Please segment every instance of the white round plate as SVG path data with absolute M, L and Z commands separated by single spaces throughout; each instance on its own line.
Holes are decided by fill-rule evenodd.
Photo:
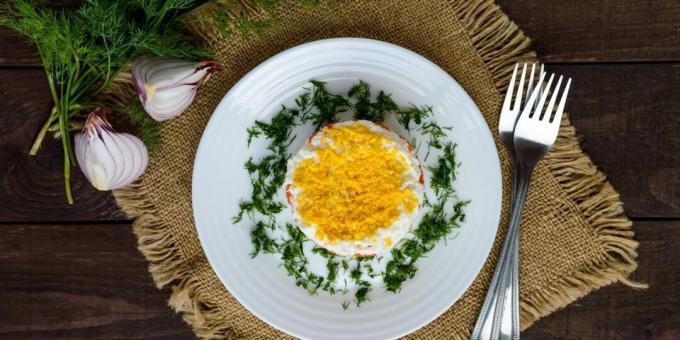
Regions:
M 294 47 L 273 57 L 252 70 L 229 91 L 214 112 L 205 130 L 196 155 L 193 176 L 192 200 L 197 231 L 204 251 L 214 271 L 231 294 L 252 313 L 271 325 L 294 336 L 307 339 L 385 339 L 403 336 L 427 324 L 449 308 L 469 287 L 485 262 L 496 234 L 501 208 L 501 176 L 497 151 L 486 123 L 475 104 L 459 84 L 438 66 L 416 53 L 392 44 L 368 39 L 342 38 L 317 41 Z M 250 180 L 243 163 L 251 156 L 257 157 L 263 154 L 263 144 L 248 146 L 246 129 L 257 120 L 269 121 L 282 104 L 290 105 L 311 79 L 325 81 L 330 92 L 344 93 L 360 79 L 370 84 L 373 91 L 384 90 L 401 106 L 415 105 L 430 105 L 440 126 L 454 127 L 448 135 L 458 144 L 457 159 L 462 163 L 455 186 L 460 197 L 472 201 L 465 209 L 466 221 L 446 242 L 440 242 L 429 255 L 418 262 L 418 271 L 413 279 L 405 282 L 398 294 L 387 292 L 381 287 L 374 287 L 368 302 L 344 311 L 340 304 L 352 297 L 322 293 L 311 297 L 288 276 L 275 255 L 262 255 L 251 258 L 250 228 L 244 223 L 234 225 L 230 219 L 237 213 L 239 202 L 251 194 Z M 297 131 L 302 141 L 312 131 Z

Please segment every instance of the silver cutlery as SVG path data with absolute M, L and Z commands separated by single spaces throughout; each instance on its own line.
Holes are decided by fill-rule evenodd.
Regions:
M 499 132 L 501 141 L 511 157 L 513 167 L 511 197 L 510 218 L 507 232 L 494 274 L 476 324 L 470 339 L 474 340 L 519 339 L 520 328 L 519 321 L 519 225 L 526 196 L 534 167 L 544 156 L 556 140 L 566 100 L 571 83 L 571 79 L 561 88 L 563 77 L 559 76 L 557 83 L 553 88 L 554 73 L 544 84 L 545 74 L 541 65 L 538 81 L 534 83 L 536 65 L 532 64 L 526 88 L 526 97 L 522 104 L 528 65 L 523 65 L 519 83 L 516 87 L 516 80 L 519 63 L 513 71 L 502 108 L 499 123 Z M 560 93 L 560 100 L 555 110 L 555 104 Z M 515 86 L 517 92 L 513 97 Z

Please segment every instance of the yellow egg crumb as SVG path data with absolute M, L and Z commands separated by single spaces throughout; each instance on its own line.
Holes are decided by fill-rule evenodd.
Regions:
M 405 174 L 410 168 L 409 160 L 394 147 L 394 141 L 386 136 L 372 131 L 364 124 L 354 123 L 335 127 L 329 126 L 322 129 L 323 135 L 315 156 L 302 161 L 293 173 L 293 181 L 300 192 L 295 201 L 301 218 L 306 222 L 317 226 L 316 236 L 333 243 L 339 240 L 355 241 L 373 237 L 379 229 L 390 226 L 404 211 L 410 214 L 418 205 L 418 199 L 412 190 L 403 188 Z M 393 242 L 389 237 L 384 240 L 387 246 Z

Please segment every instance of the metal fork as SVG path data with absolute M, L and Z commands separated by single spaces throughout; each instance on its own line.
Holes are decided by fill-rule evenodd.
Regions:
M 519 285 L 509 285 L 506 281 L 515 282 L 518 278 L 517 271 L 512 272 L 512 280 L 508 280 L 506 271 L 510 268 L 505 262 L 518 262 L 514 252 L 507 255 L 507 248 L 519 249 L 511 243 L 517 242 L 512 229 L 508 228 L 504 244 L 486 297 L 471 339 L 490 339 L 495 332 L 493 339 L 497 338 L 500 331 L 499 325 L 505 324 L 504 332 L 513 332 L 506 327 L 519 324 L 519 316 L 512 312 L 516 309 L 513 304 L 514 296 L 518 294 L 517 289 L 511 290 Z M 513 104 L 513 94 L 516 84 L 518 65 L 516 65 L 509 84 L 501 112 L 499 123 L 499 133 L 501 141 L 511 157 L 512 167 L 511 212 L 515 202 L 514 198 L 517 185 L 518 165 L 515 154 L 513 136 L 513 132 L 521 111 L 522 96 L 527 68 L 527 64 L 524 64 L 516 96 Z M 532 65 L 527 89 L 526 102 L 533 91 L 534 77 L 536 65 Z M 539 74 L 543 75 L 543 66 Z M 514 259 L 505 259 L 511 255 Z M 536 88 L 540 91 L 541 85 Z M 500 319 L 504 317 L 506 320 Z
M 555 103 L 564 77 L 560 76 L 556 86 L 552 88 L 554 73 L 544 85 L 545 74 L 542 66 L 535 90 L 533 81 L 536 65 L 532 65 L 528 85 L 524 107 L 522 109 L 522 101 L 527 65 L 524 64 L 514 103 L 513 95 L 518 68 L 516 64 L 502 108 L 499 124 L 500 139 L 511 156 L 513 167 L 511 198 L 511 212 L 508 230 L 493 278 L 472 335 L 470 339 L 519 339 L 519 239 L 519 224 L 532 173 L 535 166 L 550 148 L 556 139 L 571 80 L 567 82 L 554 115 L 552 115 Z M 551 97 L 545 110 L 543 108 L 550 92 Z

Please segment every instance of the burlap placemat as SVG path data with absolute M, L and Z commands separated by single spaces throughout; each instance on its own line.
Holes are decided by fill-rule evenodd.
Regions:
M 286 336 L 253 316 L 230 295 L 210 268 L 197 237 L 191 209 L 191 178 L 195 152 L 206 123 L 218 103 L 234 83 L 255 66 L 279 52 L 304 42 L 331 37 L 365 37 L 391 42 L 422 54 L 451 74 L 472 97 L 495 134 L 503 92 L 514 64 L 519 61 L 534 61 L 535 55 L 529 48 L 529 39 L 489 0 L 461 1 L 432 0 L 422 1 L 357 1 L 325 2 L 311 9 L 289 3 L 277 9 L 277 30 L 255 39 L 242 39 L 236 36 L 224 38 L 207 24 L 195 24 L 196 32 L 219 57 L 224 67 L 200 92 L 193 106 L 181 116 L 163 125 L 160 146 L 141 181 L 132 187 L 115 192 L 116 200 L 130 216 L 136 217 L 134 228 L 140 250 L 150 262 L 149 269 L 158 287 L 169 285 L 173 288 L 169 304 L 179 311 L 200 337 L 240 336 L 271 339 Z M 636 267 L 636 248 L 631 223 L 624 215 L 618 195 L 579 147 L 573 128 L 565 117 L 556 145 L 535 171 L 522 223 L 521 248 L 521 320 L 523 329 L 546 315 L 597 288 L 619 281 L 637 287 L 626 278 Z M 502 146 L 498 145 L 502 167 L 505 199 L 501 227 L 491 255 L 475 282 L 456 304 L 432 323 L 410 336 L 414 338 L 464 338 L 469 335 L 489 282 L 507 221 L 509 162 Z

